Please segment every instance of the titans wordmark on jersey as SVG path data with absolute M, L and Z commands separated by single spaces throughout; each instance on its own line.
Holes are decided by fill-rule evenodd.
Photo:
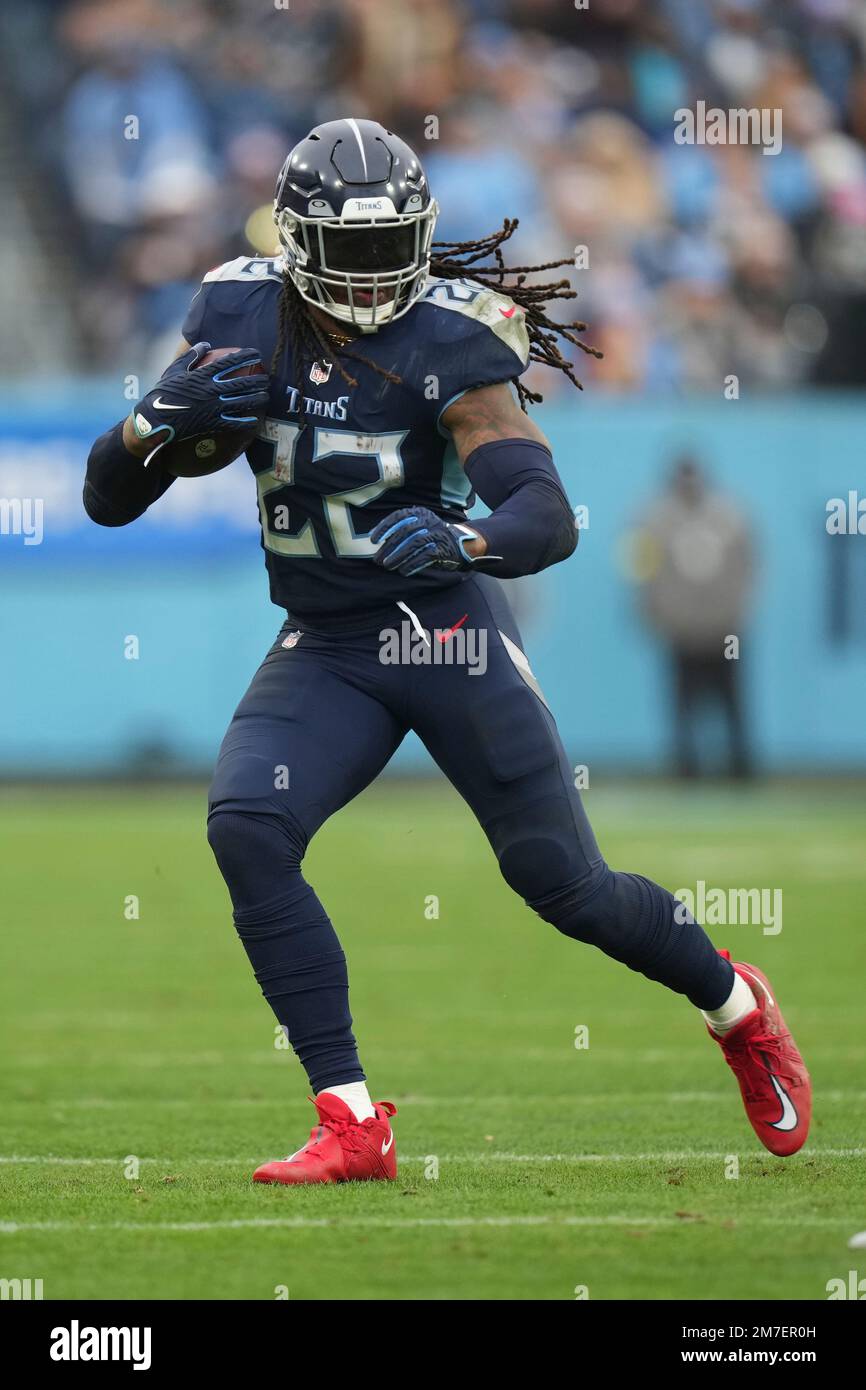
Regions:
M 463 574 L 431 571 L 407 580 L 370 563 L 374 548 L 368 536 L 379 520 L 398 508 L 421 504 L 450 519 L 461 520 L 474 498 L 440 417 L 449 404 L 474 387 L 512 380 L 526 369 L 529 347 L 522 310 L 506 297 L 468 280 L 429 279 L 423 296 L 407 314 L 373 334 L 362 336 L 350 350 L 400 377 L 397 385 L 356 359 L 344 363 L 358 384 L 349 388 L 333 362 L 316 362 L 301 380 L 288 351 L 272 379 L 267 419 L 247 455 L 257 486 L 260 519 L 272 600 L 299 625 L 314 629 L 377 624 L 394 603 L 430 589 L 460 582 Z M 258 349 L 267 369 L 275 347 L 281 274 L 276 260 L 239 258 L 208 272 L 192 303 L 182 330 L 187 342 Z

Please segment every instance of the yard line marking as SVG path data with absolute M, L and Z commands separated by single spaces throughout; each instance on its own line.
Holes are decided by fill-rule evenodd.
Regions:
M 204 1099 L 180 1097 L 154 1097 L 147 1100 L 103 1097 L 59 1098 L 46 1101 L 53 1109 L 108 1109 L 124 1107 L 147 1108 L 183 1108 L 229 1106 L 253 1108 L 260 1106 L 285 1107 L 284 1097 L 248 1097 L 236 1096 Z M 597 1105 L 602 1102 L 618 1105 L 643 1102 L 650 1103 L 717 1103 L 731 1098 L 730 1087 L 715 1091 L 706 1090 L 647 1092 L 613 1092 L 609 1090 L 536 1096 L 544 1105 L 565 1107 L 581 1104 Z M 462 1104 L 474 1107 L 485 1104 L 515 1105 L 515 1094 L 486 1093 L 482 1096 L 471 1095 L 441 1096 L 396 1093 L 396 1102 L 403 1106 L 434 1107 L 447 1108 Z M 835 1089 L 821 1091 L 822 1102 L 845 1103 L 866 1101 L 866 1090 Z M 19 1103 L 32 1109 L 32 1100 L 13 1102 L 7 1104 Z
M 240 1218 L 210 1221 L 170 1222 L 100 1222 L 80 1223 L 73 1221 L 0 1222 L 0 1235 L 12 1235 L 29 1232 L 69 1231 L 90 1233 L 110 1231 L 137 1232 L 197 1233 L 218 1230 L 269 1229 L 342 1229 L 346 1227 L 387 1229 L 486 1227 L 490 1228 L 559 1226 L 566 1227 L 681 1227 L 687 1225 L 711 1226 L 730 1223 L 730 1217 L 674 1216 L 577 1216 L 565 1214 L 561 1216 L 539 1215 L 391 1218 L 386 1216 L 317 1218 L 300 1216 L 283 1218 Z M 794 1217 L 781 1214 L 777 1217 L 744 1216 L 741 1228 L 744 1232 L 756 1226 L 772 1228 L 797 1226 L 848 1230 L 850 1217 Z
M 285 1067 L 292 1061 L 291 1054 L 283 1050 L 246 1053 L 224 1053 L 213 1050 L 201 1053 L 193 1053 L 180 1049 L 169 1052 L 111 1052 L 111 1063 L 137 1069 L 224 1067 L 237 1064 L 270 1067 Z M 595 1064 L 620 1063 L 651 1065 L 673 1061 L 683 1067 L 683 1047 L 646 1047 L 612 1046 L 596 1053 Z M 572 1066 L 569 1049 L 560 1045 L 511 1045 L 498 1041 L 497 1052 L 502 1058 L 517 1057 L 522 1061 L 531 1060 Z M 810 1047 L 810 1056 L 831 1060 L 858 1061 L 866 1057 L 866 1047 L 858 1045 L 817 1044 Z M 57 1068 L 57 1059 L 52 1053 L 17 1056 L 17 1068 Z M 104 1055 L 93 1055 L 70 1060 L 79 1069 L 104 1069 Z M 465 1050 L 440 1051 L 440 1057 L 451 1057 L 456 1061 L 465 1061 Z M 411 1049 L 402 1053 L 404 1061 L 429 1060 Z M 385 1056 L 372 1047 L 367 1050 L 377 1056 Z
M 456 1163 L 479 1164 L 489 1162 L 524 1163 L 591 1163 L 650 1162 L 719 1161 L 728 1159 L 735 1148 L 725 1150 L 682 1150 L 639 1152 L 527 1154 L 493 1151 L 470 1154 L 449 1154 L 399 1155 L 400 1163 L 425 1163 L 435 1156 L 440 1163 Z M 86 1166 L 107 1165 L 122 1166 L 129 1160 L 125 1157 L 91 1156 L 75 1157 L 52 1155 L 13 1155 L 0 1155 L 0 1164 L 41 1164 L 59 1166 Z M 224 1156 L 156 1157 L 129 1155 L 141 1164 L 177 1167 L 257 1164 L 262 1156 Z M 806 1147 L 798 1152 L 804 1158 L 863 1158 L 866 1154 L 866 1148 L 826 1148 Z M 761 1149 L 738 1153 L 741 1158 L 768 1161 L 768 1155 Z

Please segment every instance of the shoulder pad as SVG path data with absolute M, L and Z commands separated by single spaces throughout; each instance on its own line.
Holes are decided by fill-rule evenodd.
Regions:
M 210 269 L 204 276 L 202 283 L 221 281 L 234 281 L 251 282 L 266 280 L 282 281 L 282 258 L 239 257 Z
M 419 303 L 429 304 L 458 316 L 457 322 L 463 322 L 465 337 L 483 328 L 488 329 L 526 365 L 529 354 L 529 341 L 526 329 L 524 311 L 506 294 L 487 288 L 469 279 L 450 279 L 430 277 Z

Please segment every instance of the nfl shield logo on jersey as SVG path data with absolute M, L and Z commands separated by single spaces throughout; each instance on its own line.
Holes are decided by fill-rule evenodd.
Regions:
M 294 647 L 300 639 L 303 633 L 299 630 L 290 633 L 284 638 L 281 644 L 282 648 L 290 649 Z
M 332 363 L 325 361 L 318 361 L 313 363 L 310 372 L 310 378 L 313 384 L 318 385 L 326 383 L 330 376 L 332 368 Z

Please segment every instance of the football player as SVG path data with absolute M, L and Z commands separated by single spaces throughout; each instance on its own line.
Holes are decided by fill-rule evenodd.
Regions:
M 400 138 L 370 120 L 343 119 L 319 125 L 291 151 L 277 181 L 274 214 L 282 253 L 275 258 L 241 257 L 208 272 L 188 312 L 179 356 L 128 417 L 95 442 L 88 463 L 83 502 L 92 520 L 111 527 L 135 520 L 174 480 L 159 464 L 164 443 L 211 429 L 258 432 L 247 453 L 257 489 L 271 599 L 288 614 L 225 734 L 210 792 L 207 835 L 231 896 L 236 928 L 262 990 L 309 1077 L 319 1118 L 308 1143 L 288 1158 L 265 1163 L 253 1175 L 258 1182 L 288 1184 L 395 1178 L 394 1105 L 371 1100 L 352 1029 L 345 955 L 325 909 L 301 873 L 305 850 L 320 825 L 377 777 L 411 728 L 478 817 L 507 882 L 544 921 L 685 997 L 697 1008 L 736 1076 L 756 1136 L 776 1155 L 792 1154 L 805 1142 L 810 1116 L 810 1079 L 765 976 L 755 966 L 731 962 L 668 891 L 639 875 L 610 869 L 596 844 L 547 704 L 531 670 L 500 579 L 532 574 L 569 558 L 577 543 L 573 513 L 544 435 L 523 408 L 538 397 L 520 379 L 530 362 L 546 363 L 580 385 L 557 340 L 581 346 L 582 324 L 559 325 L 549 315 L 553 301 L 574 297 L 565 280 L 545 284 L 505 265 L 502 249 L 515 224 L 473 244 L 433 243 L 437 211 L 419 158 Z M 442 656 L 466 632 L 485 662 Z M 209 347 L 243 350 L 200 367 Z M 476 493 L 490 511 L 484 519 L 466 520 Z M 232 369 L 259 361 L 270 369 L 236 377 Z

